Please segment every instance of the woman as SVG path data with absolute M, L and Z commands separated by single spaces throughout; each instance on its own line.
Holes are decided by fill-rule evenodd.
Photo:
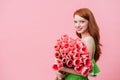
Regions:
M 85 8 L 83 8 L 75 11 L 73 16 L 74 18 L 74 22 L 77 36 L 85 43 L 87 47 L 89 52 L 90 52 L 92 63 L 92 70 L 91 70 L 89 75 L 96 76 L 96 74 L 100 72 L 100 71 L 96 63 L 96 60 L 97 62 L 100 56 L 101 52 L 100 46 L 101 46 L 100 42 L 100 38 L 99 29 L 97 25 L 94 17 L 92 13 L 89 9 Z M 60 71 L 66 72 L 70 74 L 66 75 L 66 76 L 59 73 L 57 74 L 58 78 L 58 80 L 62 80 L 63 76 L 65 80 L 88 80 L 88 76 L 82 77 L 84 76 L 80 76 L 82 75 L 78 73 L 73 70 L 74 69 L 67 68 L 63 67 L 65 68 L 61 68 Z

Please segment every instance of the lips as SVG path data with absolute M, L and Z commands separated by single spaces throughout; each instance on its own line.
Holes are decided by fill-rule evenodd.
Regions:
M 83 30 L 82 29 L 82 27 L 75 28 L 77 29 L 77 31 Z

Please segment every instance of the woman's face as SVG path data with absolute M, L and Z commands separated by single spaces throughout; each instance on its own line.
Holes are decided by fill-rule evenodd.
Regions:
M 87 31 L 88 25 L 88 20 L 78 15 L 75 15 L 74 18 L 74 23 L 76 31 L 81 34 Z

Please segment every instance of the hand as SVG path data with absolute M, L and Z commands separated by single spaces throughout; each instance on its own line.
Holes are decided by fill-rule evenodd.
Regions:
M 95 73 L 89 73 L 88 75 L 92 77 L 96 77 L 97 76 L 93 74 Z
M 64 75 L 58 71 L 56 74 L 56 75 L 58 79 L 59 80 L 61 80 L 66 76 Z

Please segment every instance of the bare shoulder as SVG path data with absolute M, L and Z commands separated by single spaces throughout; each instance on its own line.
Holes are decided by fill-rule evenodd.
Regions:
M 83 39 L 83 40 L 85 43 L 94 44 L 94 40 L 92 36 L 88 36 Z
M 89 36 L 85 37 L 83 41 L 87 47 L 89 52 L 90 52 L 90 53 L 92 57 L 92 53 L 94 53 L 95 49 L 95 43 L 93 37 Z

